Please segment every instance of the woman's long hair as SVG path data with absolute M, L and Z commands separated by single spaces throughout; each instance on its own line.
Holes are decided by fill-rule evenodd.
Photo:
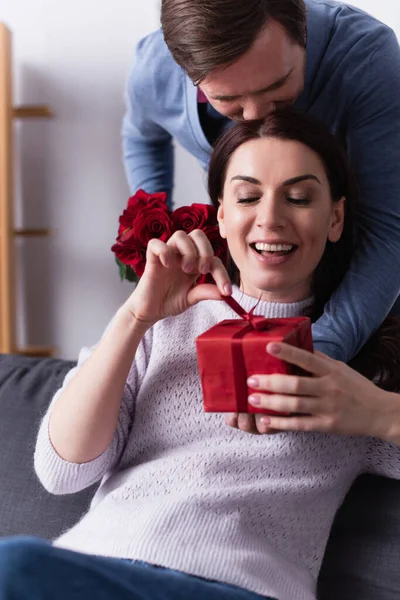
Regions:
M 338 202 L 343 196 L 346 198 L 344 227 L 340 240 L 334 243 L 327 241 L 324 253 L 313 275 L 313 286 L 314 304 L 310 316 L 313 323 L 321 316 L 327 303 L 344 278 L 354 253 L 356 242 L 356 229 L 354 223 L 354 210 L 359 197 L 359 192 L 345 152 L 335 136 L 331 134 L 325 125 L 309 115 L 297 112 L 293 109 L 283 109 L 275 112 L 262 121 L 251 121 L 237 123 L 218 140 L 210 161 L 208 179 L 208 187 L 209 195 L 215 207 L 219 208 L 219 202 L 223 195 L 223 190 L 230 158 L 237 148 L 248 141 L 261 138 L 274 138 L 297 141 L 312 149 L 323 162 L 329 184 L 332 202 Z M 388 317 L 378 331 L 374 333 L 363 348 L 350 364 L 365 376 L 376 381 L 383 389 L 400 390 L 400 318 Z M 229 258 L 228 270 L 233 282 L 240 285 L 240 274 L 233 260 Z

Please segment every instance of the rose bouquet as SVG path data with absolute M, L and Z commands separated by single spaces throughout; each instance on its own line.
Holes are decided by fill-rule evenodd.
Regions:
M 141 189 L 129 199 L 127 207 L 119 219 L 119 228 L 116 242 L 111 249 L 115 254 L 121 278 L 135 283 L 142 275 L 145 270 L 147 245 L 150 239 L 157 238 L 166 243 L 175 231 L 182 230 L 187 234 L 196 229 L 201 229 L 205 234 L 213 247 L 214 253 L 225 265 L 227 261 L 227 248 L 226 241 L 220 236 L 217 218 L 217 211 L 212 205 L 204 204 L 194 204 L 171 211 L 166 203 L 167 197 L 166 193 L 149 194 Z M 203 283 L 210 280 L 208 275 L 201 275 L 196 283 Z

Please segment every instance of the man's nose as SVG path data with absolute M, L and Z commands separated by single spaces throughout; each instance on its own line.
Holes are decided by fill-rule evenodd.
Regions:
M 243 108 L 243 120 L 258 120 L 263 118 L 275 111 L 275 105 L 271 102 L 267 103 L 249 99 L 244 103 Z

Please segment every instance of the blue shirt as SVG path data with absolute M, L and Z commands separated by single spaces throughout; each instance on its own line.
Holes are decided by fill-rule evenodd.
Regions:
M 316 348 L 335 358 L 346 362 L 358 352 L 374 330 L 380 326 L 400 292 L 400 49 L 394 31 L 357 8 L 328 1 L 307 0 L 307 57 L 305 87 L 295 106 L 322 120 L 340 139 L 345 146 L 361 189 L 361 201 L 356 215 L 361 235 L 360 244 L 344 281 L 327 304 L 323 316 L 313 325 L 313 336 Z M 123 146 L 126 174 L 132 192 L 141 187 L 151 192 L 163 190 L 171 194 L 173 186 L 173 137 L 197 159 L 205 170 L 212 150 L 202 130 L 197 109 L 197 89 L 185 73 L 174 61 L 164 41 L 162 33 L 159 29 L 138 43 L 135 65 L 127 83 L 126 100 L 127 111 L 123 123 Z

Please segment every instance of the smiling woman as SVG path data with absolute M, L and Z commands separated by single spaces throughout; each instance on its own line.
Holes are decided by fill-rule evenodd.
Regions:
M 310 314 L 314 322 L 322 314 L 324 307 L 345 276 L 354 252 L 356 237 L 353 212 L 359 193 L 345 153 L 337 140 L 324 125 L 312 117 L 288 108 L 275 112 L 262 121 L 238 123 L 222 136 L 216 145 L 209 167 L 209 195 L 218 212 L 221 234 L 227 238 L 230 256 L 229 272 L 233 282 L 241 287 L 244 293 L 275 302 L 295 302 L 313 295 L 313 302 Z M 399 360 L 392 344 L 400 339 L 399 320 L 387 319 L 381 329 L 373 336 L 352 363 L 361 372 L 390 389 L 400 387 Z
M 332 201 L 328 181 L 323 164 L 316 153 L 298 141 L 266 137 L 245 142 L 235 151 L 229 163 L 218 209 L 221 234 L 226 238 L 226 230 L 230 233 L 231 241 L 229 245 L 232 258 L 242 275 L 241 280 L 244 292 L 254 296 L 260 295 L 265 300 L 280 302 L 296 302 L 312 295 L 312 275 L 322 256 L 327 240 L 337 242 L 341 235 L 344 221 L 344 198 Z
M 276 258 L 271 248 L 262 251 L 258 244 L 285 244 L 290 246 L 290 258 L 286 262 L 285 276 L 281 278 L 280 295 L 287 287 L 292 295 L 298 284 L 309 294 L 313 294 L 319 312 L 345 274 L 352 255 L 354 238 L 352 208 L 356 198 L 356 187 L 344 153 L 339 144 L 324 126 L 311 117 L 286 109 L 275 113 L 264 120 L 238 124 L 225 134 L 217 144 L 210 162 L 208 182 L 210 199 L 218 209 L 222 233 L 235 227 L 234 241 L 230 245 L 232 261 L 230 273 L 234 282 L 239 284 L 239 270 L 246 277 L 238 261 L 244 260 L 244 254 L 239 252 L 238 244 L 241 237 L 249 258 L 255 250 L 261 257 L 257 264 L 256 277 L 277 277 L 271 265 L 275 264 L 268 257 Z M 329 271 L 333 279 L 328 286 L 325 280 L 321 286 L 319 271 Z M 260 273 L 260 265 L 266 266 Z

